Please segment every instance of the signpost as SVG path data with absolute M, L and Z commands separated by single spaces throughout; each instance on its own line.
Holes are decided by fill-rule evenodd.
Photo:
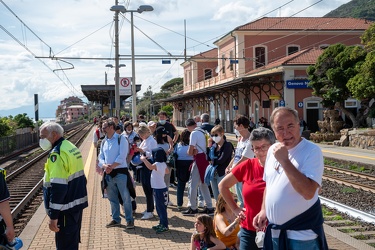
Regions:
M 128 96 L 132 95 L 131 90 L 131 77 L 123 77 L 118 80 L 120 81 L 119 88 L 119 92 L 120 96 Z

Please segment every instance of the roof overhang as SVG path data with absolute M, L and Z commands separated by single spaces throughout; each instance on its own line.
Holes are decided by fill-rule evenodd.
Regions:
M 89 101 L 98 102 L 106 102 L 115 97 L 115 85 L 81 85 L 81 89 L 84 95 L 86 96 Z M 132 95 L 127 95 L 123 96 L 120 96 L 121 99 L 126 99 L 130 97 Z M 136 90 L 137 92 L 141 90 L 141 85 L 136 85 Z

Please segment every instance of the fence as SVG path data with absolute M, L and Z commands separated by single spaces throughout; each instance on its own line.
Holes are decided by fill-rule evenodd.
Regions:
M 11 136 L 3 137 L 0 138 L 0 157 L 6 156 L 7 155 L 15 151 L 17 151 L 25 148 L 34 144 L 37 144 L 39 141 L 38 133 L 34 131 L 30 131 L 32 132 L 28 132 Z M 65 131 L 70 129 L 80 124 L 84 123 L 84 121 L 79 121 L 79 122 L 68 124 L 64 126 L 63 125 L 64 131 Z

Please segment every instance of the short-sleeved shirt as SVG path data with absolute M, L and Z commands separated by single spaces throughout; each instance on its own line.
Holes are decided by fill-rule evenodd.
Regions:
M 171 123 L 167 122 L 163 125 L 158 122 L 156 127 L 164 127 L 166 131 L 167 131 L 169 136 L 173 139 L 175 135 L 173 134 L 177 131 L 176 129 Z
M 264 169 L 260 164 L 258 158 L 252 158 L 244 161 L 237 165 L 232 171 L 233 174 L 239 182 L 243 182 L 242 193 L 244 199 L 244 203 L 246 219 L 241 222 L 241 226 L 247 230 L 256 231 L 252 224 L 254 217 L 260 212 L 262 203 L 264 190 L 266 186 L 266 184 L 263 179 Z
M 241 158 L 243 156 L 249 159 L 254 158 L 254 154 L 252 150 L 252 145 L 249 139 L 248 139 L 244 141 L 238 141 L 237 146 L 235 150 L 235 154 L 233 164 L 237 164 L 237 163 Z
M 270 147 L 267 155 L 264 179 L 267 183 L 266 202 L 266 212 L 269 222 L 279 225 L 283 224 L 291 219 L 304 212 L 312 206 L 314 205 L 318 198 L 318 189 L 317 189 L 313 198 L 309 200 L 304 199 L 293 187 L 285 173 L 283 168 L 274 156 L 273 151 L 275 144 Z M 288 151 L 289 160 L 302 174 L 311 179 L 321 186 L 324 167 L 323 157 L 321 149 L 313 143 L 302 138 L 302 141 L 296 146 Z M 292 231 L 287 230 L 288 239 L 309 240 L 316 238 L 316 234 L 311 230 Z M 278 237 L 277 231 L 274 231 L 273 236 Z
M 151 187 L 155 189 L 159 189 L 166 188 L 166 185 L 164 180 L 165 172 L 167 166 L 165 162 L 156 162 L 154 163 L 156 166 L 156 170 L 152 170 L 150 182 L 151 182 Z
M 194 146 L 198 151 L 198 153 L 205 153 L 206 151 L 207 146 L 206 145 L 206 139 L 205 134 L 201 131 L 194 129 L 190 135 L 190 141 L 189 146 Z

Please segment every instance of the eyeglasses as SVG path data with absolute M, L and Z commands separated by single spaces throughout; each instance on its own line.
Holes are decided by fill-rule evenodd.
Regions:
M 220 135 L 216 134 L 211 134 L 211 137 L 218 137 Z
M 267 145 L 263 145 L 259 147 L 254 147 L 253 146 L 252 151 L 256 152 L 255 151 L 259 152 L 260 151 L 267 151 L 270 145 L 268 143 Z

